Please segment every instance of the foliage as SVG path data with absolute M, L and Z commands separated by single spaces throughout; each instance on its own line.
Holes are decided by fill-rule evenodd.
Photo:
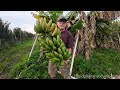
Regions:
M 111 73 L 113 75 L 118 75 L 120 72 L 119 67 L 120 69 L 119 63 L 120 65 L 120 59 L 119 61 L 120 56 L 120 52 L 113 49 L 95 49 L 92 53 L 92 57 L 90 61 L 91 62 L 87 62 L 85 59 L 85 57 L 81 56 L 77 56 L 75 59 L 73 68 L 73 72 L 72 76 L 74 76 L 78 78 L 79 79 L 93 78 L 97 78 L 104 79 L 102 78 L 107 76 L 110 76 L 106 78 L 110 78 Z M 48 60 L 44 57 L 40 58 L 42 59 L 38 59 L 39 57 L 39 51 L 36 49 L 32 55 L 31 59 L 29 60 L 31 61 L 27 61 L 27 58 L 24 58 L 21 63 L 20 61 L 17 65 L 14 66 L 12 73 L 12 78 L 18 78 L 19 76 L 19 79 L 50 79 L 50 75 L 49 77 L 47 70 L 48 66 L 47 67 L 48 63 Z M 61 75 L 58 74 L 58 79 L 61 79 Z M 91 77 L 80 77 L 82 76 L 86 76 L 84 75 L 88 76 L 90 75 Z M 100 77 L 92 77 L 93 76 L 98 76 Z M 99 76 L 103 76 L 103 77 L 101 77 Z M 20 77 L 19 75 L 20 73 Z
M 23 58 L 22 61 L 17 64 L 12 68 L 11 73 L 11 78 L 22 79 L 45 79 L 49 78 L 49 76 L 47 70 L 48 61 L 44 56 L 40 58 L 38 57 L 40 57 L 39 54 L 40 53 L 38 49 L 34 50 L 34 51 L 29 61 L 28 62 L 28 57 Z
M 32 46 L 33 40 L 29 39 L 30 40 L 23 40 L 22 42 L 18 42 L 12 45 L 7 48 L 6 47 L 2 47 L 2 49 L 0 51 L 0 79 L 2 75 L 3 76 L 7 75 L 6 78 L 9 78 L 10 71 L 12 67 L 15 67 L 13 66 L 24 58 L 29 55 L 30 50 Z
M 37 11 L 37 15 L 41 17 L 46 17 L 46 18 L 48 22 L 51 18 L 54 24 L 55 23 L 56 23 L 59 16 L 63 15 L 63 11 Z
M 75 59 L 75 61 L 73 69 L 73 76 L 78 77 L 80 79 L 94 78 L 94 79 L 96 78 L 103 79 L 103 77 L 106 78 L 110 78 L 111 74 L 114 75 L 119 75 L 120 72 L 119 67 L 120 69 L 119 63 L 120 65 L 120 52 L 115 50 L 116 49 L 96 49 L 92 51 L 92 57 L 89 63 L 87 60 L 86 62 L 85 57 L 81 56 L 77 56 Z M 89 75 L 92 77 L 88 77 Z M 83 77 L 84 76 L 85 76 L 87 77 Z M 105 77 L 108 76 L 110 77 Z

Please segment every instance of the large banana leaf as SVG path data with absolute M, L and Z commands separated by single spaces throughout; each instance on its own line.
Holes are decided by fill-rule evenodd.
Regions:
M 48 11 L 49 17 L 51 20 L 52 18 L 53 23 L 56 23 L 59 16 L 62 15 L 63 15 L 63 11 Z
M 73 25 L 72 25 L 70 30 L 72 33 L 76 33 L 78 29 L 79 31 L 83 26 L 83 22 L 84 21 L 80 20 L 77 22 Z

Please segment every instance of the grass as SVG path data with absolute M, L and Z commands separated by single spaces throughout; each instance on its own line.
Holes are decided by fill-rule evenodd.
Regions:
M 48 58 L 47 60 L 45 56 L 41 57 L 39 56 L 40 54 L 39 49 L 35 49 L 33 52 L 33 53 L 30 58 L 28 62 L 27 58 L 29 57 L 23 58 L 24 59 L 20 61 L 22 62 L 17 63 L 12 69 L 10 73 L 12 79 L 16 79 L 14 78 L 19 79 L 50 79 L 50 77 L 48 73 Z M 61 78 L 62 78 L 61 75 L 58 74 L 58 77 Z
M 0 50 L 0 78 L 9 78 L 9 73 L 11 69 L 14 65 L 15 64 L 19 62 L 17 61 L 21 61 L 23 57 L 26 57 L 24 56 L 29 55 L 30 50 L 32 46 L 33 40 L 24 40 L 26 41 L 19 42 L 12 46 L 5 48 Z
M 3 49 L 5 50 L 0 51 L 0 60 L 1 58 L 0 65 L 0 75 L 6 75 L 7 73 L 7 77 L 5 78 L 9 78 L 16 79 L 14 78 L 21 79 L 50 79 L 50 77 L 48 73 L 48 59 L 44 58 L 46 57 L 41 57 L 40 59 L 39 54 L 40 56 L 39 47 L 37 43 L 36 45 L 33 52 L 31 57 L 29 61 L 28 58 L 28 56 L 33 43 L 32 39 L 21 43 L 17 43 L 15 47 L 12 47 L 8 49 Z M 91 78 L 89 79 L 100 78 L 110 78 L 110 75 L 120 75 L 120 51 L 118 51 L 114 49 L 94 49 L 96 50 L 92 50 L 92 56 L 90 60 L 91 61 L 87 61 L 86 62 L 85 57 L 81 56 L 77 56 L 75 59 L 74 63 L 72 76 L 76 77 L 79 79 L 86 79 Z M 58 75 L 58 79 L 63 79 L 63 78 L 59 73 Z M 89 76 L 91 77 L 88 77 Z
M 75 58 L 74 68 L 73 69 L 73 75 L 79 78 L 83 78 L 83 76 L 87 75 L 85 76 L 91 75 L 91 77 L 92 78 L 96 77 L 97 78 L 110 78 L 111 74 L 114 75 L 120 75 L 120 51 L 119 51 L 112 49 L 95 49 L 92 53 L 92 57 L 90 61 L 86 61 L 84 57 L 80 56 L 82 57 L 79 56 Z M 86 77 L 86 78 L 90 78 L 90 77 Z
M 110 75 L 120 75 L 120 52 L 113 49 L 94 49 L 92 53 L 92 57 L 90 61 L 86 61 L 85 58 L 86 57 L 78 56 L 75 59 L 73 71 L 73 74 L 71 74 L 79 79 L 88 79 L 100 78 L 98 79 L 106 78 L 110 78 Z M 30 61 L 26 62 L 24 61 L 26 61 L 24 58 L 23 62 L 19 63 L 12 69 L 12 74 L 10 75 L 14 75 L 11 77 L 14 78 L 16 77 L 20 79 L 50 79 L 50 75 L 49 77 L 47 70 L 48 72 L 48 61 L 45 57 L 38 59 L 39 57 L 39 51 L 36 49 L 33 54 L 31 58 L 30 57 Z M 63 79 L 63 78 L 59 73 L 58 75 L 58 79 Z M 88 77 L 89 76 L 91 77 Z

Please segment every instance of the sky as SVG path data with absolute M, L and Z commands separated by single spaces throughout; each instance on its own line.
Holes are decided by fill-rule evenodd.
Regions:
M 16 27 L 20 27 L 21 29 L 35 34 L 34 29 L 33 28 L 36 21 L 34 17 L 32 16 L 31 12 L 36 12 L 34 11 L 0 11 L 0 18 L 4 21 L 6 21 L 11 22 L 10 27 L 10 29 L 12 29 Z M 70 11 L 64 11 L 64 15 L 69 12 Z M 88 12 L 90 11 L 85 11 Z

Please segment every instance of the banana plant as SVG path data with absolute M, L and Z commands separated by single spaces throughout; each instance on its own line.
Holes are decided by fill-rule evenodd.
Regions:
M 70 32 L 74 33 L 73 34 L 73 35 L 78 31 L 76 30 L 80 30 L 83 26 L 83 22 L 81 18 L 80 17 L 80 13 L 79 12 L 81 11 L 71 11 L 65 15 L 66 19 L 67 17 L 68 23 L 71 23 L 70 30 Z
M 35 18 L 38 19 L 41 17 L 46 17 L 46 18 L 48 22 L 51 18 L 52 20 L 53 21 L 51 22 L 56 23 L 59 16 L 62 15 L 63 15 L 63 11 L 36 11 L 37 13 L 38 14 L 32 13 Z
M 54 23 L 56 23 L 59 16 L 63 15 L 63 11 L 48 11 L 49 17 L 49 18 L 53 20 Z

